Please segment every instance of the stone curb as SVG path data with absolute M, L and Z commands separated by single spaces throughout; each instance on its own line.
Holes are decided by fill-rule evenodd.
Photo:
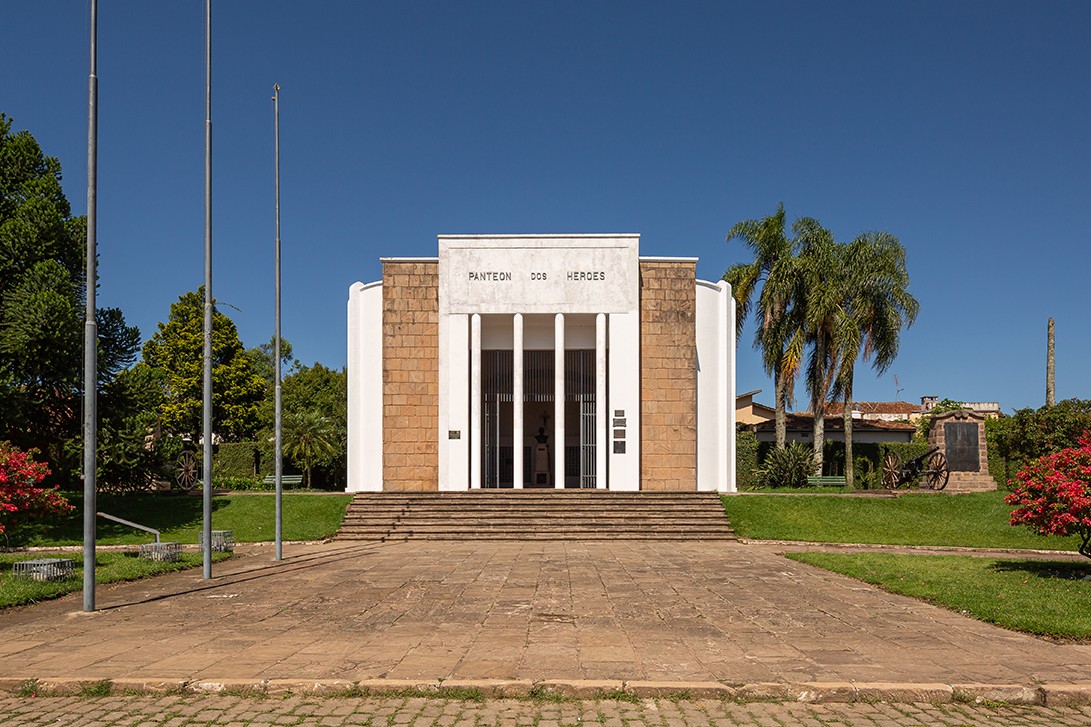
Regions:
M 987 557 L 994 554 L 999 555 L 1051 556 L 1068 559 L 1083 558 L 1077 551 L 1067 551 L 1043 549 L 997 548 L 958 546 L 912 545 L 865 543 L 852 543 L 744 538 L 739 537 L 738 542 L 745 545 L 808 547 L 838 549 L 896 550 L 919 551 L 923 553 L 934 552 L 954 552 L 970 555 L 981 555 Z
M 1057 707 L 1091 705 L 1091 683 L 1041 684 L 1034 685 L 969 683 L 802 682 L 798 683 L 776 682 L 734 684 L 706 681 L 641 681 L 558 679 L 536 680 L 502 679 L 454 679 L 446 680 L 368 679 L 357 681 L 338 679 L 226 679 L 200 678 L 192 680 L 123 678 L 104 680 L 74 677 L 38 679 L 0 678 L 0 693 L 20 694 L 30 686 L 42 696 L 96 695 L 96 690 L 108 683 L 111 693 L 140 694 L 188 693 L 193 694 L 260 696 L 308 695 L 313 696 L 395 696 L 407 694 L 457 699 L 475 693 L 487 698 L 529 698 L 554 696 L 581 700 L 612 699 L 621 696 L 644 698 L 724 699 L 743 701 L 789 701 L 809 703 L 943 703 L 1004 704 Z

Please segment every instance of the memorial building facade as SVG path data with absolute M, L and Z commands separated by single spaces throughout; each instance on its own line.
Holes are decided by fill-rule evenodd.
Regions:
M 440 235 L 438 258 L 382 258 L 382 281 L 350 286 L 348 309 L 348 491 L 460 491 L 482 488 L 581 488 L 665 491 L 733 491 L 735 487 L 735 313 L 728 283 L 697 281 L 695 258 L 639 257 L 639 235 Z

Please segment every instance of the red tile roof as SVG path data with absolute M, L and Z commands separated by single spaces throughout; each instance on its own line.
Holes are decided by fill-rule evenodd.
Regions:
M 854 409 L 866 414 L 899 414 L 907 416 L 923 412 L 920 405 L 907 402 L 858 402 L 854 401 L 852 405 Z M 827 416 L 834 414 L 839 415 L 843 413 L 844 402 L 826 403 Z
M 916 425 L 907 422 L 876 420 L 853 419 L 853 432 L 874 431 L 916 431 Z M 809 414 L 789 414 L 786 418 L 787 429 L 791 430 L 812 431 L 814 424 L 814 418 Z M 824 426 L 827 431 L 840 431 L 844 429 L 844 421 L 842 416 L 835 416 L 827 415 L 824 420 Z M 775 431 L 775 423 L 772 419 L 758 424 L 754 425 L 755 430 L 762 431 Z

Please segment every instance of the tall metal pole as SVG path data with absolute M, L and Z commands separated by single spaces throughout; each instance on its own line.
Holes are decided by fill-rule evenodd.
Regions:
M 212 143 L 211 98 L 212 65 L 211 24 L 212 5 L 211 0 L 206 0 L 206 113 L 205 138 L 205 274 L 203 375 L 203 578 L 209 580 L 212 576 L 211 500 L 212 496 L 212 324 L 213 319 L 212 276 Z
M 96 474 L 97 446 L 97 330 L 96 317 L 97 245 L 96 234 L 97 218 L 97 0 L 91 0 L 90 21 L 90 67 L 88 93 L 89 112 L 88 121 L 88 172 L 85 285 L 84 372 L 83 462 L 84 484 L 83 520 L 84 528 L 83 573 L 83 612 L 95 611 L 95 586 L 97 485 Z
M 283 473 L 282 450 L 282 377 L 281 354 L 281 247 L 280 224 L 280 168 L 279 145 L 279 84 L 275 84 L 273 99 L 274 104 L 275 150 L 275 340 L 274 348 L 275 370 L 275 560 L 282 560 L 282 479 Z

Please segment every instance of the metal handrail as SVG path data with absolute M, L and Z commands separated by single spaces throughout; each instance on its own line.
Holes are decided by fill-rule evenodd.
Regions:
M 154 534 L 156 544 L 160 542 L 160 531 L 152 528 L 141 525 L 119 517 L 114 516 L 101 512 L 97 512 L 96 515 L 103 518 L 117 522 L 121 524 L 145 531 Z

